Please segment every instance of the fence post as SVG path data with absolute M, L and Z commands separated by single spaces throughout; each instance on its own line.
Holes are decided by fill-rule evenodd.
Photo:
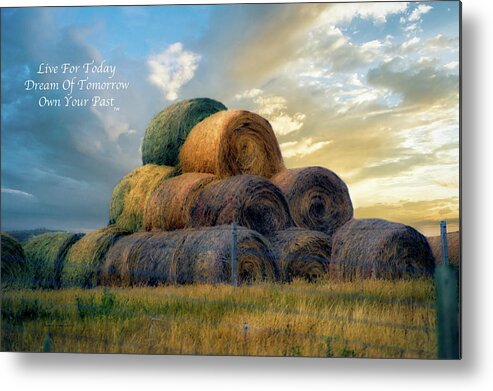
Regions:
M 459 323 L 458 288 L 457 272 L 448 262 L 448 250 L 446 224 L 445 220 L 440 222 L 442 253 L 442 263 L 436 266 L 435 273 L 436 300 L 437 333 L 438 359 L 460 359 Z
M 52 342 L 51 333 L 48 331 L 45 335 L 45 337 L 43 343 L 43 352 L 51 352 L 52 350 Z
M 238 276 L 237 253 L 237 224 L 235 220 L 232 225 L 232 231 L 231 254 L 231 282 L 234 287 L 238 286 Z

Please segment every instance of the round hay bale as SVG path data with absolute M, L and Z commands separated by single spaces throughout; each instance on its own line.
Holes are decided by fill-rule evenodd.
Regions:
M 32 286 L 36 287 L 60 289 L 61 285 L 61 278 L 64 266 L 66 256 L 71 247 L 85 235 L 66 232 L 50 232 L 40 235 L 34 236 L 27 241 L 24 247 L 25 254 L 29 264 L 30 276 L 32 279 Z
M 167 231 L 192 227 L 192 221 L 191 210 L 195 204 L 196 200 L 203 188 L 218 179 L 211 174 L 199 173 L 186 173 L 182 175 L 162 181 L 158 187 L 152 192 L 146 204 L 144 215 L 144 229 L 148 231 L 155 230 Z
M 321 231 L 331 236 L 341 226 L 353 217 L 353 207 L 347 186 L 334 172 L 322 167 L 305 167 L 307 168 L 287 169 L 282 171 L 272 178 L 272 182 L 282 190 L 289 204 L 292 216 L 298 226 L 313 230 Z
M 196 124 L 215 113 L 227 109 L 222 103 L 208 98 L 197 98 L 179 102 L 166 108 L 153 117 L 146 130 L 142 145 L 142 156 L 143 164 L 152 164 L 174 166 L 178 164 L 178 155 L 181 148 L 191 130 Z
M 247 111 L 237 110 L 229 110 L 216 113 L 196 125 L 191 131 L 180 152 L 180 164 L 183 172 L 199 172 L 210 173 L 220 177 L 225 177 L 246 174 L 258 175 L 270 178 L 284 168 L 281 152 L 275 135 L 269 122 L 258 115 Z
M 17 282 L 27 277 L 26 275 L 28 271 L 28 265 L 24 251 L 20 243 L 10 235 L 2 232 L 0 235 L 1 241 L 1 277 L 2 285 L 9 284 L 13 282 Z
M 203 283 L 227 283 L 231 281 L 231 252 L 232 226 L 220 226 L 200 229 L 189 229 L 167 232 L 145 233 L 137 233 L 124 238 L 117 243 L 109 252 L 106 259 L 105 270 L 109 274 L 106 283 L 138 286 L 143 285 L 174 284 Z M 279 280 L 279 272 L 274 255 L 270 247 L 270 243 L 259 233 L 242 227 L 237 227 L 237 252 L 238 278 L 240 283 L 246 283 L 264 280 L 275 281 Z
M 248 175 L 242 175 L 224 179 L 210 184 L 201 191 L 197 198 L 191 213 L 191 220 L 194 227 L 200 227 L 230 224 L 236 221 L 238 225 L 257 231 L 263 235 L 270 236 L 276 232 L 294 226 L 287 202 L 280 190 L 269 180 L 258 176 Z
M 115 226 L 108 226 L 89 233 L 70 248 L 65 259 L 65 264 L 62 275 L 62 285 L 65 287 L 72 287 L 91 288 L 100 284 L 101 280 L 101 270 L 106 254 L 113 245 L 124 236 L 130 234 L 130 232 L 122 228 Z
M 137 268 L 136 263 L 140 252 L 140 248 L 144 242 L 152 236 L 152 233 L 146 232 L 139 232 L 122 238 L 111 247 L 106 255 L 101 274 L 101 282 L 103 285 L 116 286 L 131 286 L 136 279 L 134 272 Z
M 284 282 L 289 282 L 296 278 L 302 278 L 310 282 L 315 281 L 328 273 L 332 246 L 331 237 L 321 232 L 309 230 L 301 228 L 291 228 L 286 230 L 277 232 L 271 241 L 277 257 L 281 274 L 281 280 Z
M 109 212 L 110 217 L 109 224 L 118 226 L 132 232 L 138 231 L 142 228 L 143 220 L 143 213 L 148 197 L 161 181 L 175 174 L 175 169 L 171 167 L 149 164 L 144 166 L 136 168 L 124 177 L 115 187 L 111 198 Z
M 333 237 L 331 264 L 331 275 L 338 278 L 351 280 L 355 278 L 372 278 L 391 279 L 429 275 L 434 273 L 434 259 L 429 245 L 425 237 L 412 227 L 402 224 L 379 219 L 353 219 L 337 230 Z
M 450 264 L 456 267 L 460 267 L 460 232 L 451 232 L 447 234 L 448 253 L 449 263 Z M 435 236 L 427 238 L 434 256 L 436 264 L 442 264 L 442 251 L 441 236 Z

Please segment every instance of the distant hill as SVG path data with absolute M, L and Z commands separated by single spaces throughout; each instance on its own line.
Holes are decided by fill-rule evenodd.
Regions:
M 22 230 L 6 231 L 7 233 L 16 239 L 23 244 L 24 243 L 30 239 L 31 237 L 49 232 L 60 232 L 56 230 L 52 230 L 45 228 L 36 228 L 38 229 Z

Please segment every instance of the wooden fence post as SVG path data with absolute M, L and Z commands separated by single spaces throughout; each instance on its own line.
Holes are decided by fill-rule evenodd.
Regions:
M 448 262 L 448 250 L 446 224 L 445 220 L 440 222 L 441 233 L 442 255 L 442 263 L 436 266 L 435 273 L 436 299 L 437 335 L 438 359 L 460 359 L 460 348 L 459 327 L 460 321 L 459 316 L 457 271 Z

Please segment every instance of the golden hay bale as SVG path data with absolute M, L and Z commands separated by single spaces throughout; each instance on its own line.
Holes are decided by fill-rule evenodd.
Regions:
M 256 114 L 247 111 L 237 110 L 219 111 L 196 125 L 189 134 L 180 152 L 180 164 L 183 172 L 201 172 L 210 173 L 220 177 L 225 177 L 246 174 L 258 175 L 270 178 L 285 167 L 276 137 L 268 121 Z
M 7 284 L 21 280 L 27 277 L 28 265 L 24 251 L 21 245 L 18 241 L 8 234 L 1 232 L 0 236 L 1 240 L 1 277 L 2 285 Z
M 272 178 L 272 182 L 282 190 L 289 204 L 294 221 L 301 227 L 322 232 L 331 235 L 341 226 L 353 217 L 353 207 L 347 186 L 334 172 L 322 167 L 305 167 L 307 168 L 287 169 L 282 171 Z
M 91 288 L 100 284 L 102 263 L 109 249 L 121 238 L 126 235 L 130 234 L 130 232 L 122 228 L 115 226 L 108 226 L 89 233 L 71 247 L 67 254 L 62 274 L 62 285 L 65 287 L 74 287 Z
M 378 219 L 353 219 L 337 230 L 333 237 L 331 264 L 331 276 L 338 278 L 350 280 L 354 278 L 375 278 L 390 279 L 428 275 L 434 273 L 434 259 L 429 245 L 425 237 L 410 226 Z
M 328 273 L 332 246 L 331 237 L 321 232 L 294 227 L 283 231 L 278 231 L 271 241 L 277 257 L 282 281 L 289 282 L 294 278 L 302 278 L 313 282 Z
M 117 185 L 114 190 L 111 198 L 109 212 L 110 217 L 109 225 L 113 224 L 133 232 L 140 230 L 142 227 L 143 213 L 148 197 L 161 181 L 175 174 L 175 169 L 171 167 L 148 164 L 141 167 L 136 168 L 124 177 Z
M 185 100 L 172 105 L 166 108 L 153 117 L 146 130 L 142 144 L 142 159 L 144 164 L 153 164 L 173 166 L 177 165 L 179 151 L 191 129 L 198 123 L 212 114 L 227 109 L 222 103 L 208 98 L 194 98 L 196 99 Z
M 162 230 L 166 231 L 192 227 L 191 212 L 198 196 L 204 187 L 218 179 L 211 174 L 199 173 L 185 173 L 185 174 L 162 181 L 160 184 L 150 195 L 145 208 L 144 217 L 144 229 L 149 231 L 154 230 Z
M 166 284 L 210 283 L 231 282 L 231 256 L 232 226 L 220 226 L 200 229 L 189 229 L 167 232 L 145 233 L 137 233 L 124 238 L 115 245 L 107 255 L 104 269 L 107 276 L 104 281 L 110 284 L 114 283 L 132 286 Z M 279 277 L 279 271 L 269 243 L 263 236 L 256 232 L 242 227 L 237 227 L 237 247 L 238 277 L 240 283 L 264 280 L 277 281 Z
M 196 199 L 195 205 L 191 212 L 191 220 L 194 227 L 214 226 L 232 223 L 236 221 L 238 225 L 257 231 L 264 235 L 269 236 L 278 231 L 294 226 L 287 202 L 279 189 L 267 179 L 258 176 L 248 175 L 239 175 L 241 176 L 230 177 L 210 184 L 202 190 Z
M 83 234 L 75 234 L 67 232 L 50 232 L 44 234 L 38 235 L 31 238 L 25 244 L 24 249 L 29 265 L 31 280 L 32 278 L 32 287 L 53 288 L 57 289 L 61 287 L 61 278 L 67 253 L 73 245 L 83 237 Z
M 460 267 L 460 232 L 451 232 L 447 233 L 448 255 L 450 264 L 456 267 Z M 435 236 L 433 237 L 429 237 L 427 238 L 433 253 L 435 260 L 436 264 L 442 264 L 442 251 L 441 236 Z

